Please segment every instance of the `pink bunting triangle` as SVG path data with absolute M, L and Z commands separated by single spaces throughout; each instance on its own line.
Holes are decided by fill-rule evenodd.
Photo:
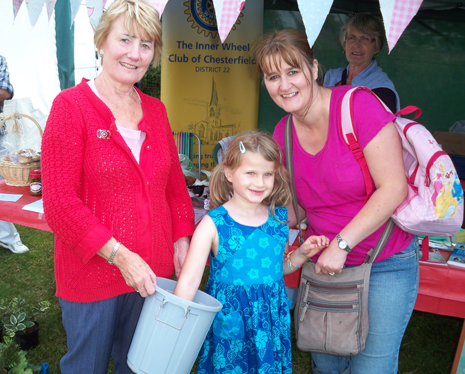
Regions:
M 155 7 L 159 14 L 160 19 L 162 15 L 167 2 L 169 1 L 167 0 L 147 0 L 151 5 Z
M 15 19 L 18 12 L 22 4 L 23 0 L 12 0 L 13 6 L 14 19 Z
M 389 48 L 389 52 L 391 52 L 401 35 L 418 11 L 421 5 L 423 0 L 395 0 L 391 21 L 387 34 L 387 41 Z
M 243 0 L 222 0 L 222 7 L 219 3 L 220 0 L 213 1 L 215 8 L 217 27 L 219 36 L 222 43 L 224 42 L 237 19 L 244 5 L 245 1 Z
M 57 0 L 46 0 L 46 6 L 48 18 L 49 22 L 53 13 L 54 8 Z

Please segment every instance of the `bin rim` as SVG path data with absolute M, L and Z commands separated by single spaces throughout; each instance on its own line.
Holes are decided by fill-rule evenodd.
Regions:
M 200 290 L 197 290 L 197 293 L 201 293 L 203 297 L 208 299 L 211 303 L 216 305 L 210 305 L 200 304 L 196 302 L 187 300 L 177 296 L 161 287 L 158 282 L 164 283 L 165 282 L 172 285 L 170 286 L 175 286 L 176 282 L 175 280 L 165 278 L 157 277 L 157 284 L 154 284 L 156 292 L 158 292 L 166 298 L 172 303 L 180 306 L 184 308 L 197 309 L 209 312 L 217 312 L 221 310 L 223 306 L 217 299 L 206 293 Z

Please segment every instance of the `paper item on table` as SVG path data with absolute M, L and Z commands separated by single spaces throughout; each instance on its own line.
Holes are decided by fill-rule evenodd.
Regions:
M 24 195 L 20 194 L 2 194 L 4 193 L 0 194 L 0 201 L 16 202 L 17 201 Z
M 447 263 L 449 267 L 461 269 L 465 270 L 465 243 L 458 242 L 453 251 Z
M 290 229 L 289 232 L 289 245 L 292 245 L 294 242 L 299 233 L 299 230 L 295 229 Z
M 25 205 L 23 208 L 23 210 L 27 210 L 39 213 L 44 213 L 43 204 L 43 200 L 41 199 L 33 203 Z

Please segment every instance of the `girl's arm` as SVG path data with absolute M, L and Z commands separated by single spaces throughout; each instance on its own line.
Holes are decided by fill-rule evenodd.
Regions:
M 400 139 L 394 124 L 390 122 L 370 141 L 363 151 L 371 175 L 375 183 L 376 190 L 357 215 L 340 231 L 340 236 L 348 242 L 350 248 L 354 248 L 359 243 L 377 230 L 384 224 L 407 195 L 407 187 Z M 327 249 L 323 251 L 318 260 L 315 268 L 317 273 L 327 274 L 331 272 L 340 273 L 345 262 L 348 253 L 338 247 L 338 243 L 335 237 Z
M 192 301 L 200 285 L 210 250 L 216 255 L 218 244 L 218 236 L 216 227 L 211 217 L 206 215 L 198 225 L 193 235 L 190 245 L 186 260 L 183 267 L 174 292 L 174 295 Z
M 305 240 L 305 241 L 299 248 L 289 253 L 289 244 L 286 245 L 285 254 L 283 264 L 283 274 L 288 275 L 292 273 L 303 265 L 308 258 L 312 257 L 320 251 L 325 248 L 329 245 L 330 241 L 327 237 L 323 236 L 311 236 Z

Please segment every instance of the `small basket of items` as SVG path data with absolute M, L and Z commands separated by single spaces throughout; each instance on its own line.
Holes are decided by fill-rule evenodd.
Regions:
M 2 113 L 0 116 L 0 130 L 3 126 L 4 133 L 0 145 L 4 149 L 0 158 L 0 175 L 6 180 L 6 184 L 12 186 L 29 186 L 31 181 L 30 174 L 31 170 L 36 169 L 40 169 L 40 144 L 43 132 L 41 127 L 35 119 L 27 115 L 18 113 Z M 29 127 L 24 126 L 20 121 L 22 118 L 26 118 L 33 122 L 38 131 L 29 131 Z

